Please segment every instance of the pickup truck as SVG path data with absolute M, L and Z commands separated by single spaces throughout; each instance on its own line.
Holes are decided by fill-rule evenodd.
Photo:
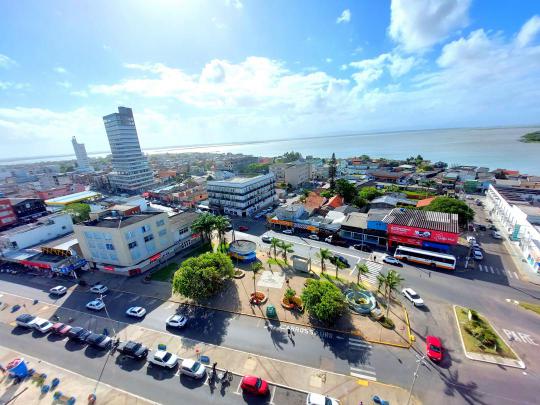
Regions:
M 340 239 L 334 235 L 331 235 L 326 238 L 325 237 L 325 242 L 329 243 L 335 246 L 347 247 L 348 246 L 347 242 L 341 239 Z
M 147 357 L 149 351 L 148 348 L 141 344 L 133 341 L 128 341 L 124 342 L 121 342 L 118 346 L 117 350 L 121 353 L 125 355 L 139 360 Z

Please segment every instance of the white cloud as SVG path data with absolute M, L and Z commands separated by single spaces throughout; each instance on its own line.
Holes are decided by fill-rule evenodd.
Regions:
M 16 65 L 16 62 L 12 59 L 5 55 L 1 54 L 0 55 L 0 68 L 8 68 L 13 66 Z
M 81 90 L 77 91 L 71 91 L 70 94 L 77 97 L 87 98 L 88 96 L 88 95 L 87 91 Z
M 348 69 L 348 65 L 347 64 L 343 64 L 340 66 L 340 70 L 344 71 Z
M 222 30 L 227 28 L 227 25 L 219 21 L 216 17 L 212 17 L 211 21 L 217 29 Z
M 330 63 L 334 60 L 331 58 L 327 57 L 325 60 L 326 63 Z
M 243 4 L 242 4 L 241 0 L 225 0 L 225 4 L 228 6 L 229 6 L 233 7 L 237 9 L 241 9 L 243 8 Z
M 517 36 L 516 41 L 519 47 L 523 47 L 528 45 L 534 40 L 536 36 L 540 31 L 540 17 L 537 15 L 535 15 L 526 22 L 522 27 Z
M 433 45 L 441 41 L 456 30 L 465 27 L 468 23 L 468 13 L 471 0 L 417 0 L 413 1 L 399 0 L 392 0 L 391 7 L 391 21 L 389 29 L 390 37 L 397 41 L 408 52 L 420 51 Z
M 345 9 L 340 16 L 336 19 L 336 23 L 338 24 L 342 23 L 346 23 L 350 22 L 351 18 L 351 13 L 349 9 Z
M 58 66 L 59 67 L 54 67 L 53 70 L 57 73 L 62 74 L 66 74 L 67 72 L 67 71 L 64 67 Z
M 72 87 L 72 84 L 68 81 L 60 81 L 56 82 L 56 84 L 61 87 L 68 89 Z
M 0 81 L 0 90 L 6 90 L 10 89 L 17 90 L 22 90 L 27 89 L 31 87 L 29 83 L 18 83 L 6 81 Z

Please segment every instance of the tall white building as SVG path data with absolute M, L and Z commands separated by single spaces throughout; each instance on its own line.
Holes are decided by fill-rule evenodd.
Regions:
M 131 108 L 122 107 L 118 107 L 118 113 L 114 113 L 103 117 L 104 123 L 112 154 L 112 162 L 114 170 L 110 175 L 110 180 L 112 187 L 122 191 L 135 193 L 144 191 L 154 184 L 153 176 L 146 158 L 141 151 L 137 132 L 133 115 Z
M 75 153 L 78 167 L 76 171 L 83 172 L 92 172 L 93 168 L 91 167 L 90 163 L 85 147 L 84 143 L 78 143 L 75 136 L 72 136 L 72 142 L 73 148 Z

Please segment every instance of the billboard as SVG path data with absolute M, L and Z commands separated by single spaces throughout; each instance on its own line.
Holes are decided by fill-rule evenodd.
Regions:
M 423 240 L 447 244 L 457 244 L 459 235 L 457 234 L 441 231 L 425 229 L 414 227 L 399 225 L 392 224 L 388 224 L 387 230 L 388 234 L 394 236 L 398 236 Z

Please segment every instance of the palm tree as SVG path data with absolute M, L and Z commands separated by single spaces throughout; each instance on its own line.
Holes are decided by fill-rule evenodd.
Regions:
M 285 261 L 286 264 L 287 262 L 287 253 L 291 253 L 295 251 L 292 249 L 294 245 L 291 243 L 283 241 L 280 241 L 279 246 L 279 247 L 282 251 L 283 257 Z
M 358 263 L 356 264 L 357 276 L 357 284 L 360 284 L 362 274 L 363 275 L 365 275 L 369 273 L 369 269 L 365 263 Z
M 230 224 L 229 220 L 223 216 L 216 216 L 214 219 L 214 224 L 213 228 L 217 231 L 219 243 L 220 249 L 224 241 L 226 231 Z
M 321 262 L 321 270 L 323 274 L 325 272 L 326 266 L 325 261 L 330 259 L 332 256 L 332 254 L 330 250 L 326 248 L 321 248 L 319 252 L 316 254 L 317 258 L 319 258 Z
M 278 239 L 274 237 L 271 240 L 271 249 L 275 250 L 274 251 L 274 257 L 277 257 L 277 249 L 278 247 L 279 249 L 281 240 Z
M 250 269 L 252 270 L 253 274 L 252 276 L 254 285 L 254 295 L 256 292 L 256 276 L 259 271 L 262 270 L 263 266 L 261 262 L 260 261 L 256 261 L 251 264 Z
M 380 292 L 381 288 L 381 287 L 385 286 L 386 282 L 386 277 L 383 275 L 379 273 L 377 276 L 378 287 L 377 291 Z
M 336 258 L 334 262 L 336 274 L 335 275 L 336 279 L 338 279 L 338 270 L 340 269 L 347 268 L 347 265 L 340 260 Z
M 387 273 L 386 277 L 387 303 L 387 308 L 386 317 L 388 317 L 392 292 L 395 291 L 404 279 L 399 273 L 393 270 L 391 270 Z
M 193 223 L 190 228 L 196 232 L 201 233 L 203 237 L 203 241 L 210 241 L 211 237 L 212 230 L 214 229 L 215 218 L 216 218 L 213 214 L 209 213 L 201 213 Z

